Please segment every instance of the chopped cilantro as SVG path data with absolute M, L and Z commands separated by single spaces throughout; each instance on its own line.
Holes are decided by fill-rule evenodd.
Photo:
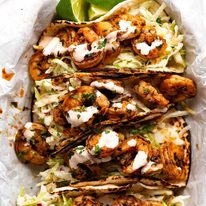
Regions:
M 105 47 L 106 45 L 107 39 L 105 39 L 98 45 L 97 49 L 101 49 Z
M 152 130 L 155 128 L 155 124 L 146 124 L 141 126 L 137 129 L 135 129 L 131 131 L 131 134 L 135 135 L 138 134 L 142 136 L 144 136 L 144 135 L 149 133 L 153 131 Z
M 162 24 L 161 16 L 160 18 L 159 16 L 156 20 L 156 21 L 158 24 Z
M 100 147 L 98 146 L 100 145 L 96 145 L 94 149 L 94 154 L 95 156 L 99 155 L 99 154 L 101 151 Z
M 105 130 L 105 132 L 104 130 L 105 134 L 109 134 L 110 132 L 110 130 Z
M 144 90 L 144 94 L 147 95 L 149 94 L 149 89 L 144 87 L 143 90 Z
M 84 151 L 84 146 L 80 145 L 76 147 L 76 151 L 80 154 Z
M 76 99 L 79 97 L 76 95 L 72 95 L 71 98 Z
M 82 97 L 85 101 L 94 102 L 96 99 L 96 94 L 92 93 L 84 93 L 83 95 L 82 93 Z
M 77 114 L 77 118 L 80 119 L 81 115 L 79 114 Z

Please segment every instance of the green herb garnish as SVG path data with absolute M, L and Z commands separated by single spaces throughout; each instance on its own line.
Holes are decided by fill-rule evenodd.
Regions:
M 81 115 L 79 114 L 77 114 L 77 118 L 80 119 Z
M 105 47 L 106 45 L 107 39 L 105 39 L 98 45 L 97 49 L 101 49 Z
M 144 136 L 144 135 L 149 133 L 153 131 L 152 130 L 155 128 L 155 124 L 146 124 L 141 126 L 137 129 L 135 129 L 131 131 L 131 134 L 135 135 L 138 134 L 142 136 Z
M 158 24 L 162 24 L 161 16 L 160 18 L 159 16 L 156 20 L 156 21 Z
M 149 89 L 147 88 L 143 88 L 145 96 L 146 95 L 150 94 L 149 93 Z
M 94 149 L 94 154 L 95 156 L 99 155 L 99 154 L 101 151 L 100 147 L 98 146 L 100 145 L 96 145 Z
M 110 130 L 105 130 L 105 132 L 104 130 L 105 134 L 109 134 L 110 132 Z
M 96 99 L 96 94 L 90 93 L 85 93 L 81 95 L 83 96 L 81 97 L 85 100 L 83 101 L 94 102 Z
M 76 147 L 76 151 L 80 154 L 84 151 L 84 146 L 81 145 Z

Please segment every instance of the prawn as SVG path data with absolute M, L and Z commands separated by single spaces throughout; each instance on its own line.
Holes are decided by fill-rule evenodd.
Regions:
M 69 48 L 70 54 L 73 61 L 80 69 L 85 69 L 96 66 L 97 65 L 102 61 L 105 55 L 104 46 L 104 40 L 100 40 L 99 36 L 95 33 L 93 29 L 89 27 L 83 27 L 78 30 L 77 35 L 74 42 Z
M 129 14 L 122 14 L 114 17 L 114 18 L 110 20 L 114 27 L 118 29 L 119 31 L 118 37 L 120 41 L 131 39 L 136 37 L 140 35 L 141 32 L 144 25 L 145 25 L 145 21 L 142 17 L 138 16 L 136 16 Z
M 194 81 L 188 78 L 177 75 L 167 75 L 161 82 L 160 86 L 160 90 L 168 99 L 172 99 L 175 102 L 179 102 L 184 100 L 187 98 L 194 97 L 196 94 L 197 90 Z
M 43 136 L 48 136 L 46 128 L 42 125 L 38 123 L 28 123 L 26 124 L 25 124 L 24 128 L 19 130 L 16 136 L 16 138 L 14 144 L 15 151 L 17 156 L 21 161 L 25 163 L 29 163 L 37 165 L 40 165 L 45 164 L 48 158 L 49 150 L 49 146 Z
M 163 203 L 159 202 L 161 201 L 149 200 L 141 200 L 132 195 L 124 195 L 119 197 L 113 202 L 112 206 L 163 206 Z
M 108 130 L 106 127 L 102 133 L 94 135 L 88 138 L 86 142 L 86 146 L 92 155 L 96 156 L 99 158 L 103 158 L 110 157 L 115 150 L 124 139 L 125 138 L 123 134 L 119 133 L 116 132 L 108 128 Z
M 44 79 L 48 77 L 48 73 L 47 75 L 46 72 L 50 67 L 50 64 L 48 60 L 49 60 L 48 57 L 43 55 L 42 51 L 36 51 L 32 56 L 29 62 L 29 72 L 33 80 L 37 81 L 40 80 Z
M 106 39 L 106 43 L 105 47 L 106 53 L 104 59 L 104 64 L 111 64 L 117 57 L 120 53 L 121 52 L 120 41 L 117 39 L 118 31 L 109 21 L 103 21 L 101 22 L 96 22 L 94 25 L 94 29 L 96 33 L 100 36 L 104 37 Z
M 131 42 L 134 52 L 135 52 L 139 55 L 144 58 L 149 59 L 157 58 L 164 53 L 167 47 L 167 44 L 165 39 L 160 36 L 157 35 L 155 28 L 154 28 L 150 26 L 145 26 L 142 30 L 139 36 L 139 37 L 132 39 Z
M 76 197 L 73 202 L 71 206 L 102 206 L 102 204 L 93 197 L 91 196 L 85 196 L 81 195 L 83 196 Z
M 167 106 L 169 103 L 169 102 L 162 94 L 158 92 L 156 88 L 155 88 L 149 83 L 142 80 L 140 80 L 134 87 L 134 91 L 136 92 L 138 96 L 142 97 L 143 99 L 151 104 L 155 104 L 165 107 L 163 106 Z

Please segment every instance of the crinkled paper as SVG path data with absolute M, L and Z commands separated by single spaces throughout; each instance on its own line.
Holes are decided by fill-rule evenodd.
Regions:
M 26 192 L 30 193 L 35 191 L 35 184 L 38 179 L 37 175 L 40 168 L 33 169 L 19 162 L 14 152 L 11 141 L 14 137 L 17 130 L 24 123 L 30 119 L 31 89 L 31 82 L 28 75 L 27 68 L 27 62 L 32 53 L 32 46 L 37 40 L 41 32 L 50 22 L 54 13 L 57 0 L 0 0 L 0 112 L 0 142 L 0 206 L 14 206 L 21 186 L 25 186 Z M 200 0 L 165 0 L 168 7 L 167 11 L 177 22 L 185 36 L 185 45 L 187 53 L 187 63 L 188 65 L 186 75 L 192 78 L 196 81 L 198 88 L 198 94 L 191 102 L 192 109 L 196 111 L 196 115 L 188 117 L 187 121 L 191 128 L 192 158 L 191 172 L 188 184 L 183 193 L 191 195 L 189 206 L 206 206 L 206 101 L 206 1 Z M 7 73 L 15 73 L 14 77 L 9 81 L 1 78 L 1 71 L 4 67 Z

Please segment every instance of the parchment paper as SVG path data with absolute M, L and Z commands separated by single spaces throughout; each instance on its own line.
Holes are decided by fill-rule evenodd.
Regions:
M 41 32 L 49 23 L 54 13 L 57 0 L 0 0 L 0 95 L 0 119 L 0 206 L 14 206 L 21 186 L 25 186 L 28 193 L 36 191 L 34 187 L 37 180 L 38 167 L 35 171 L 27 166 L 20 163 L 16 157 L 11 142 L 18 128 L 22 126 L 30 117 L 30 108 L 31 82 L 28 75 L 27 68 L 27 63 L 32 51 L 32 46 L 37 40 Z M 196 110 L 196 115 L 188 117 L 187 121 L 191 126 L 192 158 L 192 163 L 190 177 L 187 187 L 183 193 L 191 195 L 189 206 L 206 206 L 206 102 L 206 1 L 202 0 L 165 0 L 168 7 L 167 11 L 177 22 L 185 36 L 185 44 L 187 52 L 187 62 L 188 66 L 186 74 L 196 81 L 198 88 L 198 93 L 195 99 L 191 100 L 192 109 Z M 1 71 L 4 67 L 8 73 L 12 72 L 16 74 L 9 82 L 1 77 Z M 11 103 L 16 101 L 18 105 Z

